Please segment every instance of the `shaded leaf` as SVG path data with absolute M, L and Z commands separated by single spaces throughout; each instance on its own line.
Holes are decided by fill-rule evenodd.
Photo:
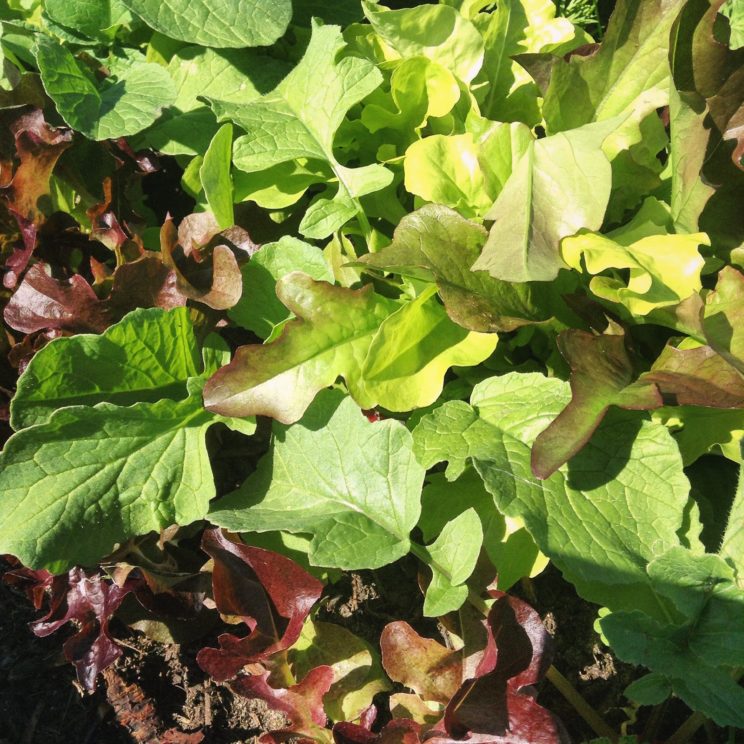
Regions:
M 744 374 L 744 335 L 741 317 L 744 310 L 744 275 L 732 267 L 728 266 L 721 269 L 715 291 L 707 295 L 703 321 L 703 330 L 710 346 L 720 354 L 732 365 Z

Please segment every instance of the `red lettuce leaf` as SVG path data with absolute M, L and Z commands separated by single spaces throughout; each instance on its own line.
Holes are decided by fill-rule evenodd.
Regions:
M 372 733 L 367 727 L 346 722 L 338 723 L 332 728 L 335 744 L 418 744 L 422 741 L 421 736 L 421 726 L 410 719 L 394 719 L 386 724 L 379 733 Z
M 231 687 L 236 693 L 249 698 L 258 698 L 264 701 L 274 710 L 282 712 L 289 721 L 290 725 L 260 736 L 260 741 L 269 744 L 273 742 L 296 741 L 305 737 L 312 741 L 320 740 L 325 742 L 330 737 L 324 728 L 327 722 L 323 706 L 323 696 L 329 691 L 334 679 L 333 669 L 328 666 L 318 666 L 310 671 L 300 683 L 285 689 L 275 689 L 268 684 L 269 672 L 261 675 L 242 676 L 231 683 Z
M 259 662 L 282 650 L 289 648 L 299 638 L 304 621 L 322 592 L 323 584 L 291 560 L 274 552 L 232 541 L 219 529 L 211 529 L 204 532 L 202 547 L 214 560 L 212 579 L 215 604 L 222 614 L 240 618 L 252 632 L 243 639 L 227 633 L 219 636 L 220 649 L 206 648 L 201 650 L 197 657 L 198 664 L 216 680 L 221 681 L 234 677 L 246 664 Z

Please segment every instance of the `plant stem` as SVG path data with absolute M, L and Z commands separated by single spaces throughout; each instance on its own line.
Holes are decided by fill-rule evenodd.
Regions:
M 571 684 L 555 667 L 551 665 L 545 676 L 573 707 L 579 715 L 598 736 L 606 737 L 613 743 L 618 741 L 619 736 L 599 715 L 586 701 Z
M 706 716 L 700 712 L 695 712 L 688 718 L 666 742 L 666 744 L 686 744 L 700 727 L 706 722 Z

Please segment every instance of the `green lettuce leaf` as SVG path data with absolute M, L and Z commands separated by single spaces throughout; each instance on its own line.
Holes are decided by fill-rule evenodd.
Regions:
M 202 163 L 199 172 L 199 176 L 209 208 L 214 215 L 220 229 L 226 229 L 234 224 L 233 213 L 233 187 L 230 173 L 232 152 L 232 125 L 226 123 L 217 131 L 204 154 Z
M 113 139 L 138 133 L 152 124 L 160 115 L 162 109 L 173 102 L 175 95 L 172 82 L 166 70 L 159 65 L 136 61 L 129 65 L 119 67 L 120 74 L 114 79 L 110 77 L 99 82 L 85 70 L 69 51 L 58 42 L 40 34 L 37 38 L 36 58 L 44 88 L 55 104 L 59 113 L 69 126 L 93 140 Z
M 420 515 L 420 496 L 424 473 L 413 454 L 411 435 L 403 425 L 393 420 L 370 423 L 351 399 L 336 391 L 323 391 L 310 406 L 301 421 L 290 427 L 275 423 L 273 448 L 260 462 L 258 468 L 238 490 L 217 502 L 210 512 L 210 521 L 233 531 L 258 531 L 283 530 L 313 534 L 309 560 L 315 565 L 352 569 L 379 567 L 406 555 L 410 549 L 409 535 Z
M 166 4 L 153 0 L 121 0 L 131 11 L 142 18 L 150 27 L 169 37 L 190 43 L 210 47 L 223 48 L 228 47 L 269 46 L 285 33 L 292 14 L 291 0 L 219 0 L 213 3 L 206 0 L 172 0 Z

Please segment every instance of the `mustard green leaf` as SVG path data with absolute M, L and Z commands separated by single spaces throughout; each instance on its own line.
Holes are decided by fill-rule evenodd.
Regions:
M 284 162 L 305 158 L 319 160 L 329 165 L 338 182 L 337 198 L 343 206 L 353 205 L 355 212 L 359 211 L 358 197 L 389 183 L 393 176 L 382 165 L 373 164 L 360 169 L 344 168 L 336 158 L 333 149 L 335 135 L 349 109 L 380 85 L 383 77 L 372 63 L 359 57 L 341 55 L 345 46 L 339 27 L 313 24 L 311 39 L 303 58 L 273 91 L 246 105 L 210 97 L 210 102 L 219 119 L 231 119 L 247 132 L 235 141 L 234 160 L 236 167 L 247 172 L 260 171 Z M 340 214 L 336 212 L 331 220 L 324 206 L 324 213 L 305 225 L 307 236 L 325 237 L 333 231 Z
M 91 38 L 107 37 L 106 31 L 132 19 L 122 0 L 45 0 L 44 7 L 45 13 L 55 22 Z
M 233 187 L 230 173 L 232 153 L 232 124 L 223 124 L 212 139 L 204 155 L 199 172 L 200 181 L 209 207 L 214 215 L 218 225 L 222 230 L 234 225 L 233 212 Z
M 729 513 L 726 527 L 719 551 L 719 555 L 733 568 L 739 589 L 744 590 L 744 479 L 741 472 L 739 482 L 731 509 Z
M 219 0 L 213 3 L 206 0 L 173 0 L 165 4 L 155 0 L 121 0 L 131 11 L 142 18 L 150 27 L 169 37 L 201 46 L 221 48 L 229 47 L 238 48 L 253 46 L 268 46 L 284 34 L 292 15 L 292 6 L 290 0 Z
M 19 380 L 16 394 L 11 405 L 11 424 L 16 430 L 48 421 L 57 408 L 82 405 L 90 406 L 104 402 L 125 406 L 140 402 L 154 402 L 162 398 L 180 399 L 187 397 L 186 380 L 201 373 L 202 365 L 193 328 L 186 307 L 167 311 L 155 309 L 136 309 L 100 335 L 84 334 L 56 339 L 36 354 Z
M 570 395 L 567 383 L 534 374 L 513 373 L 481 382 L 474 389 L 470 405 L 461 401 L 450 401 L 423 417 L 414 431 L 415 453 L 425 468 L 447 460 L 447 478 L 456 478 L 471 459 L 502 515 L 520 518 L 542 552 L 557 566 L 583 597 L 615 609 L 643 609 L 654 616 L 668 618 L 665 601 L 655 590 L 646 570 L 649 562 L 680 542 L 678 536 L 689 501 L 689 487 L 675 442 L 663 426 L 639 419 L 638 415 L 614 410 L 602 421 L 586 448 L 549 478 L 540 482 L 531 474 L 530 448 L 535 438 L 566 404 Z
M 446 373 L 451 366 L 473 366 L 485 360 L 495 350 L 498 340 L 496 335 L 467 331 L 450 320 L 444 309 L 433 296 L 434 287 L 394 312 L 382 322 L 369 347 L 361 372 L 362 383 L 361 390 L 351 386 L 352 395 L 365 409 L 379 405 L 392 411 L 405 411 L 433 404 L 441 393 Z
M 410 549 L 409 533 L 418 521 L 424 470 L 413 455 L 411 435 L 401 423 L 393 420 L 370 423 L 352 400 L 338 391 L 324 391 L 318 395 L 299 422 L 289 427 L 275 422 L 273 448 L 261 461 L 255 473 L 236 491 L 214 504 L 209 517 L 216 524 L 235 531 L 265 531 L 278 529 L 313 534 L 309 556 L 312 564 L 347 569 L 380 567 L 407 554 Z
M 203 435 L 216 418 L 202 408 L 199 394 L 180 401 L 164 399 L 154 403 L 137 403 L 126 408 L 102 402 L 93 407 L 76 406 L 59 409 L 44 423 L 23 430 L 10 438 L 0 457 L 0 550 L 15 555 L 27 566 L 61 572 L 76 564 L 92 566 L 124 540 L 175 524 L 188 524 L 204 517 L 215 490 Z
M 458 609 L 467 599 L 468 589 L 465 583 L 474 570 L 483 540 L 483 530 L 480 519 L 475 509 L 469 508 L 446 524 L 435 541 L 427 547 L 428 561 L 433 573 L 432 579 L 426 591 L 423 611 L 425 616 L 436 617 Z
M 292 314 L 278 298 L 275 290 L 277 281 L 293 271 L 300 271 L 318 281 L 333 283 L 333 274 L 322 253 L 318 248 L 292 237 L 286 236 L 276 242 L 263 245 L 241 269 L 243 280 L 243 293 L 238 303 L 228 311 L 228 316 L 239 325 L 252 331 L 262 338 L 268 338 L 277 326 L 291 318 Z
M 610 195 L 612 176 L 610 163 L 600 147 L 609 132 L 604 129 L 585 127 L 533 141 L 518 162 L 486 218 L 495 221 L 482 252 L 472 269 L 488 271 L 495 278 L 513 282 L 554 280 L 560 269 L 566 266 L 560 254 L 560 240 L 582 229 L 597 230 L 602 224 Z
M 374 293 L 371 286 L 358 290 L 352 290 L 317 281 L 299 272 L 292 272 L 277 281 L 276 293 L 284 305 L 297 317 L 287 323 L 278 339 L 266 345 L 250 345 L 239 348 L 232 362 L 217 372 L 205 386 L 205 404 L 211 410 L 229 416 L 269 415 L 286 424 L 299 420 L 318 391 L 332 384 L 338 376 L 344 377 L 352 392 L 361 387 L 361 372 L 370 344 L 381 323 L 399 307 L 398 303 Z
M 365 14 L 376 33 L 390 50 L 392 59 L 423 56 L 445 67 L 465 83 L 470 83 L 479 71 L 483 61 L 484 46 L 482 37 L 474 25 L 454 8 L 444 5 L 426 4 L 398 10 L 390 10 L 375 2 L 364 0 L 362 4 Z
M 120 67 L 120 74 L 115 80 L 113 76 L 98 81 L 82 67 L 69 51 L 58 42 L 44 35 L 38 35 L 36 47 L 36 58 L 44 88 L 55 104 L 59 113 L 69 126 L 93 140 L 113 139 L 138 133 L 152 124 L 160 115 L 162 109 L 173 102 L 175 95 L 172 82 L 166 70 L 160 65 L 136 61 L 129 65 Z

